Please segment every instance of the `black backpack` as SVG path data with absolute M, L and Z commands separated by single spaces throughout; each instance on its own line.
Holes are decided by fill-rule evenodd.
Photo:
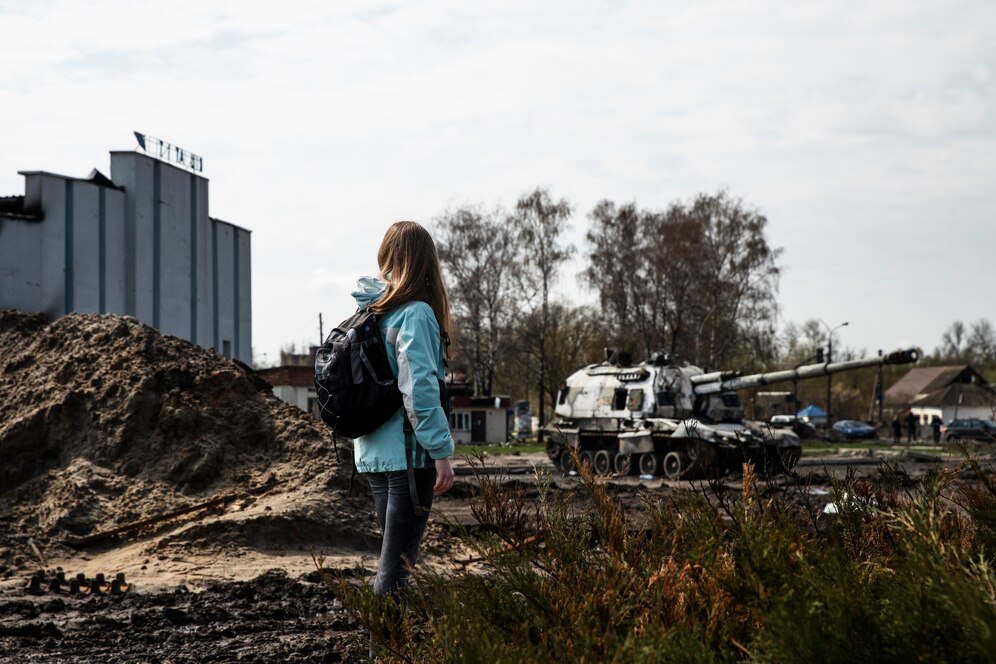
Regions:
M 402 407 L 402 396 L 389 363 L 386 348 L 378 326 L 378 315 L 368 308 L 359 310 L 332 330 L 316 353 L 315 364 L 315 384 L 320 416 L 336 436 L 355 438 L 369 433 L 381 426 Z
M 332 428 L 333 443 L 338 461 L 337 435 L 354 438 L 370 433 L 385 423 L 402 407 L 403 398 L 389 362 L 385 345 L 380 333 L 376 314 L 368 308 L 362 309 L 333 329 L 316 353 L 315 368 L 315 384 L 321 419 Z M 413 462 L 417 445 L 411 423 L 405 415 L 403 425 L 409 490 L 413 508 L 417 514 L 427 513 L 418 496 L 413 471 Z M 448 418 L 450 411 L 449 393 L 444 380 L 439 380 L 441 404 Z M 441 334 L 443 344 L 449 346 L 449 336 L 445 332 Z M 356 470 L 355 463 L 349 485 L 349 495 Z

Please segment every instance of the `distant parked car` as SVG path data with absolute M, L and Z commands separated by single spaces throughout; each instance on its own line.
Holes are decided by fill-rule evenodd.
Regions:
M 981 440 L 987 442 L 996 442 L 996 425 L 993 421 L 979 418 L 954 419 L 941 427 L 941 434 L 947 442 L 970 439 Z
M 835 438 L 850 440 L 855 440 L 868 439 L 877 437 L 877 428 L 864 422 L 849 420 L 839 420 L 832 425 L 832 433 Z

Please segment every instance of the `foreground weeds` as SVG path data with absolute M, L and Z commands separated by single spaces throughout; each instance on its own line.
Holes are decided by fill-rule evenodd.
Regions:
M 752 660 L 777 662 L 900 661 L 992 661 L 996 653 L 996 576 L 992 567 L 996 542 L 996 487 L 990 470 L 971 459 L 957 470 L 936 472 L 915 483 L 898 470 L 884 465 L 873 480 L 849 477 L 833 483 L 831 494 L 815 509 L 804 489 L 773 490 L 746 465 L 742 494 L 731 496 L 717 483 L 644 503 L 642 513 L 627 516 L 605 484 L 581 470 L 587 500 L 580 502 L 554 490 L 549 477 L 537 476 L 538 499 L 483 475 L 473 510 L 485 529 L 466 540 L 477 551 L 478 567 L 451 573 L 418 572 L 403 604 L 375 599 L 369 585 L 350 583 L 346 574 L 331 572 L 331 581 L 345 605 L 373 635 L 374 649 L 382 660 L 420 662 L 705 662 Z M 822 514 L 826 500 L 831 499 L 837 514 Z

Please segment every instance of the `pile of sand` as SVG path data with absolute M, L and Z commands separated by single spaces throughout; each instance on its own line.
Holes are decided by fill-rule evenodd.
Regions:
M 268 472 L 280 482 L 267 491 L 219 506 L 208 518 L 192 517 L 147 546 L 148 551 L 170 546 L 207 549 L 358 546 L 367 549 L 375 536 L 366 498 L 345 496 L 350 467 L 348 447 L 342 450 L 342 464 L 336 461 L 327 429 L 313 417 L 273 397 L 270 386 L 246 366 L 178 338 L 165 335 L 126 316 L 72 314 L 49 323 L 42 315 L 0 310 L 0 525 L 0 562 L 24 551 L 29 536 L 45 552 L 58 552 L 75 539 L 257 486 Z

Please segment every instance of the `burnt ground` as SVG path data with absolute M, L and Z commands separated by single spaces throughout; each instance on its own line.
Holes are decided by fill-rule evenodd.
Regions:
M 110 664 L 139 663 L 238 662 L 347 662 L 362 658 L 367 653 L 356 623 L 345 614 L 340 603 L 334 599 L 315 574 L 293 580 L 282 570 L 273 570 L 248 582 L 214 582 L 199 592 L 192 592 L 185 586 L 154 593 L 129 592 L 119 596 L 77 597 L 47 593 L 37 596 L 4 597 L 0 604 L 0 662 L 105 662 Z

